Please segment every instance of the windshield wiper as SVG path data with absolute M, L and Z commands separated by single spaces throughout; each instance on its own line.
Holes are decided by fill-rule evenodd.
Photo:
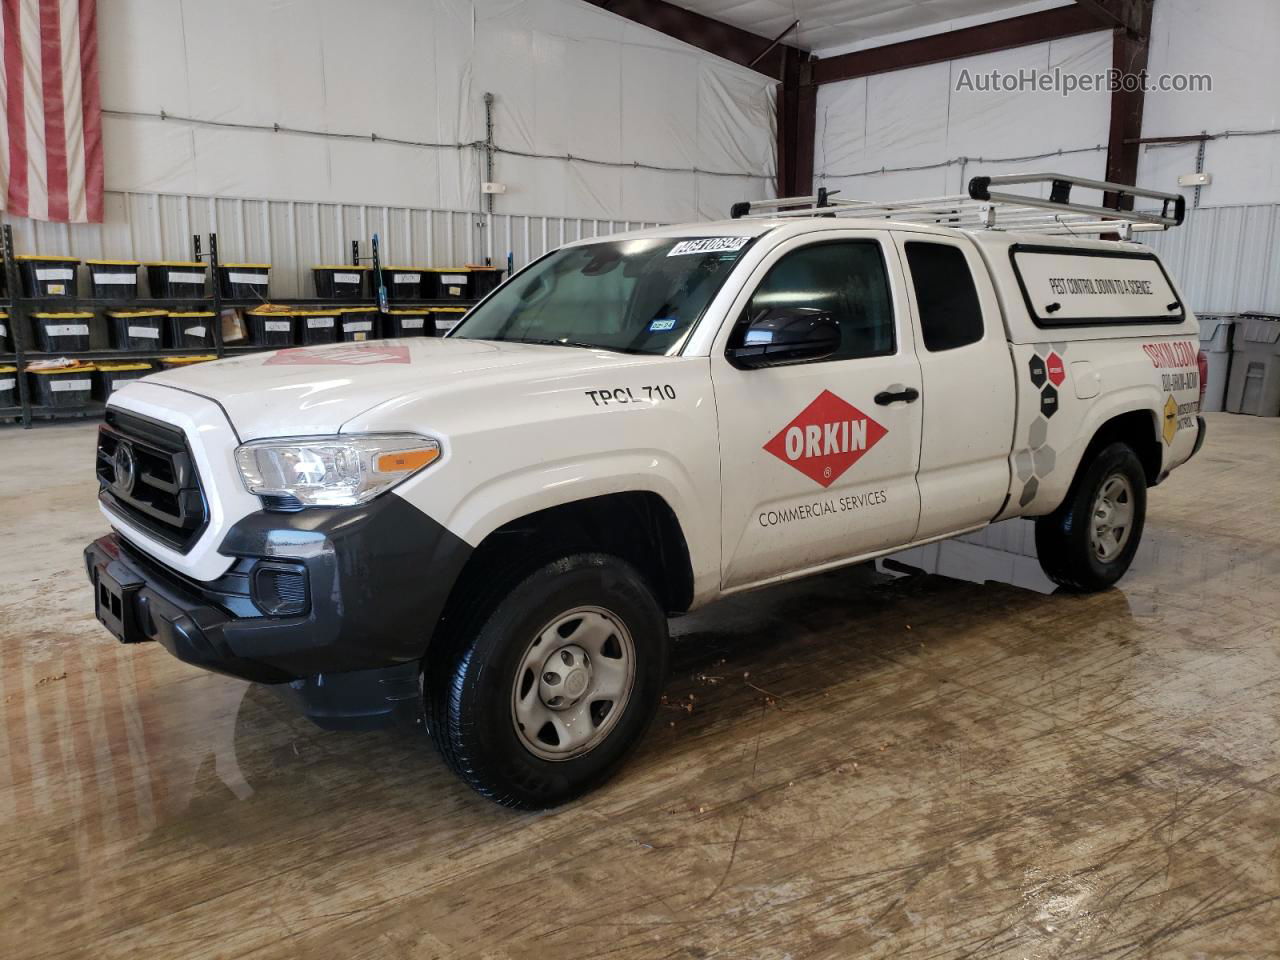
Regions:
M 538 345 L 550 345 L 603 350 L 610 352 L 627 353 L 634 353 L 638 351 L 595 343 L 565 339 L 514 337 L 505 337 L 501 339 L 508 342 L 517 342 Z

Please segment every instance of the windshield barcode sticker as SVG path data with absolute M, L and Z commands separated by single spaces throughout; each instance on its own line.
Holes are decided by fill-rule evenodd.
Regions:
M 705 253 L 730 252 L 740 251 L 752 238 L 745 236 L 736 237 L 711 237 L 680 241 L 668 252 L 667 257 Z

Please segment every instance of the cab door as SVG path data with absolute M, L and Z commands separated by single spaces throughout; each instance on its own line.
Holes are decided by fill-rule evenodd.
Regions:
M 1010 485 L 1009 453 L 1014 429 L 1016 388 L 1010 352 L 995 291 L 987 269 L 973 242 L 963 235 L 947 236 L 931 233 L 894 232 L 912 296 L 910 302 L 917 339 L 917 353 L 926 388 L 921 404 L 921 452 L 918 481 L 921 501 L 920 522 L 913 539 L 922 540 L 951 534 L 989 521 L 1001 511 Z
M 721 446 L 723 588 L 743 587 L 902 545 L 911 539 L 919 517 L 919 496 L 916 481 L 920 447 L 922 385 L 899 260 L 887 231 L 826 230 L 785 241 L 755 268 L 712 347 L 710 359 Z M 794 350 L 788 336 L 810 326 L 816 339 L 807 353 L 802 339 Z

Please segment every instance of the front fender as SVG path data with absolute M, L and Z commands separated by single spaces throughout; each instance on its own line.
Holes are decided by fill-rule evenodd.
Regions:
M 473 488 L 442 518 L 447 528 L 475 547 L 497 529 L 510 522 L 545 509 L 605 495 L 628 492 L 647 492 L 661 497 L 671 509 L 687 542 L 694 579 L 695 603 L 718 587 L 720 562 L 717 532 L 718 513 L 700 507 L 696 481 L 684 464 L 663 450 L 640 449 L 532 464 L 489 478 Z

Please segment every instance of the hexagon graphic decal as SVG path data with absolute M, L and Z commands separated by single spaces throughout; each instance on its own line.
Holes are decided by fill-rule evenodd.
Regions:
M 1053 472 L 1056 462 L 1056 454 L 1052 447 L 1044 446 L 1033 452 L 1033 461 L 1036 477 L 1043 478 Z
M 1046 386 L 1041 394 L 1040 412 L 1046 418 L 1050 418 L 1057 412 L 1059 405 L 1059 395 L 1057 390 L 1052 386 Z
M 1038 389 L 1045 385 L 1047 378 L 1047 373 L 1044 360 L 1038 356 L 1032 356 L 1029 361 L 1030 377 L 1032 382 Z
M 1033 474 L 1033 464 L 1031 451 L 1021 450 L 1016 453 L 1014 458 L 1015 468 L 1018 479 L 1025 483 Z
M 1037 417 L 1033 421 L 1029 429 L 1028 441 L 1030 447 L 1036 448 L 1044 445 L 1047 440 L 1048 422 L 1044 417 Z
M 1049 354 L 1045 361 L 1047 369 L 1047 374 L 1049 382 L 1055 387 L 1060 387 L 1065 378 L 1065 366 L 1061 357 L 1055 352 Z

